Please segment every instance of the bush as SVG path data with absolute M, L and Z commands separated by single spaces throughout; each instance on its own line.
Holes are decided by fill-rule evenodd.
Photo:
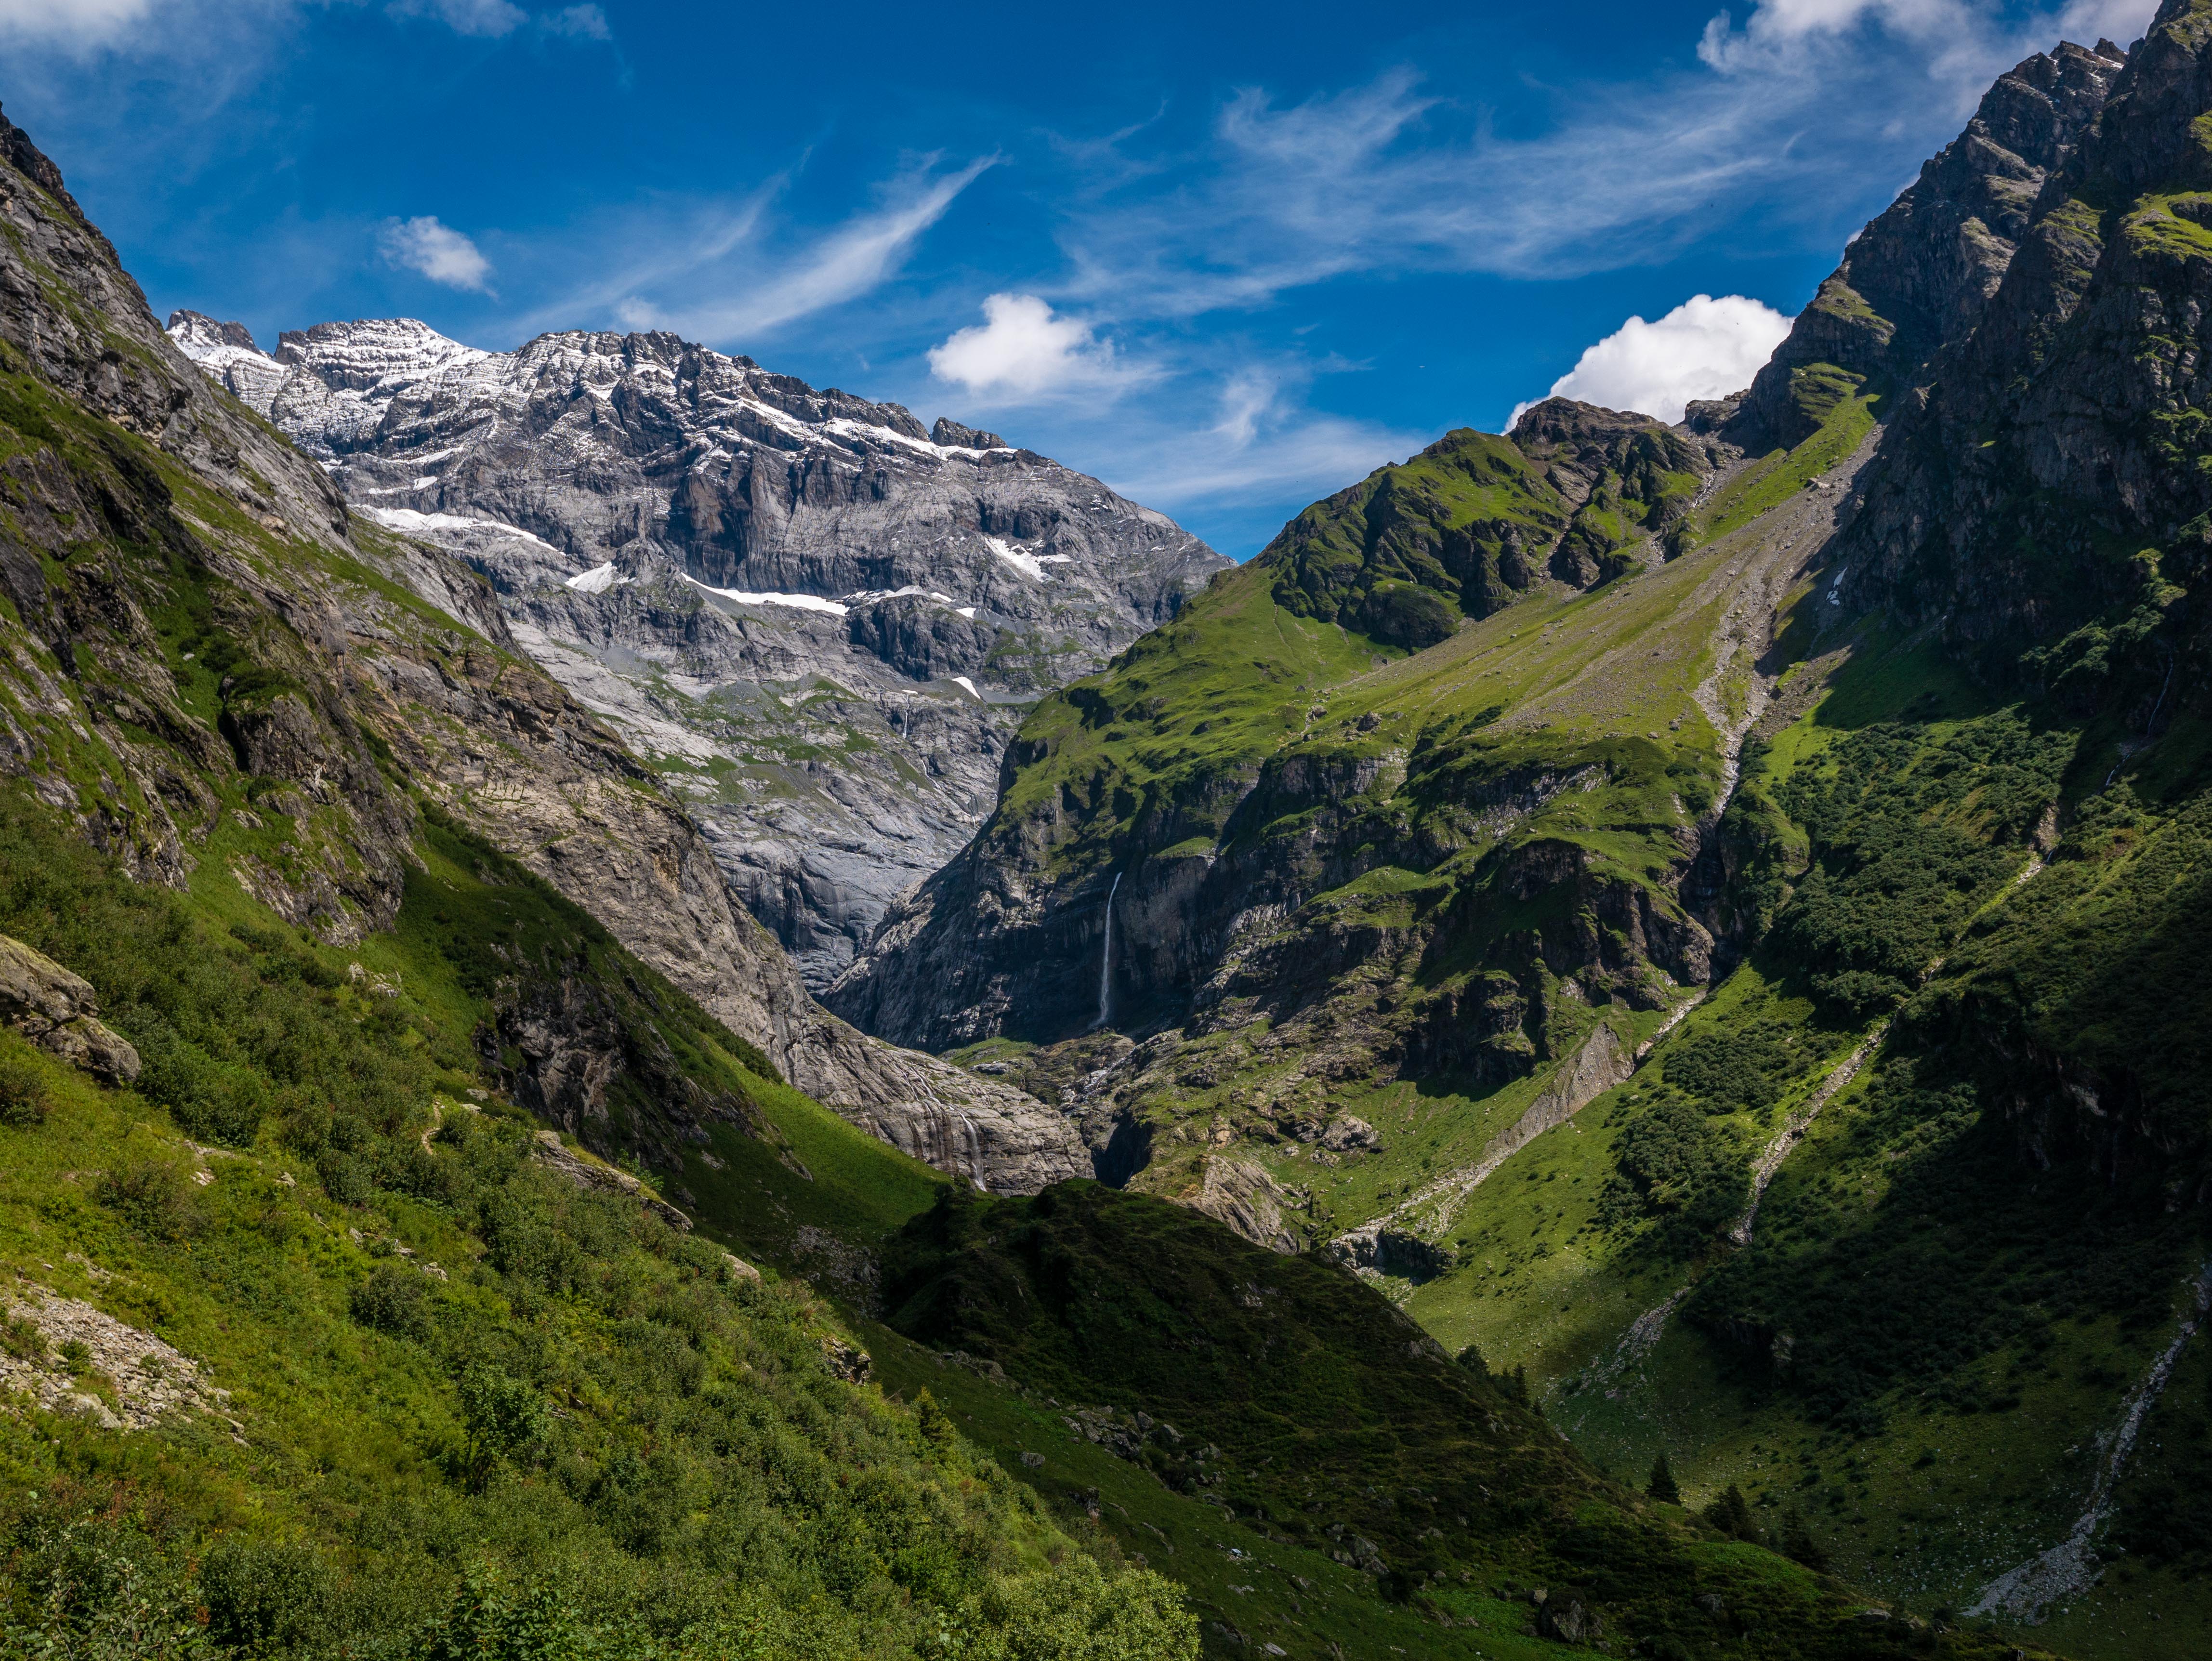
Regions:
M 50 1108 L 43 1067 L 21 1041 L 10 1038 L 0 1049 L 0 1123 L 25 1128 L 44 1123 Z
M 401 1336 L 421 1337 L 427 1329 L 426 1291 L 422 1274 L 413 1269 L 386 1263 L 378 1265 L 350 1294 L 349 1308 L 355 1320 L 367 1326 Z
M 374 1191 L 372 1177 L 362 1159 L 350 1153 L 330 1147 L 317 1159 L 317 1172 L 328 1196 L 337 1202 L 350 1206 L 365 1204 Z
M 542 1395 L 533 1385 L 489 1366 L 477 1366 L 464 1374 L 458 1385 L 466 1439 L 463 1456 L 466 1478 L 472 1490 L 480 1491 L 500 1459 L 531 1462 L 542 1451 L 550 1434 L 550 1421 Z
M 214 1547 L 202 1565 L 198 1585 L 208 1615 L 207 1634 L 218 1644 L 251 1656 L 291 1655 L 327 1637 L 334 1590 L 332 1574 L 317 1553 L 307 1546 L 224 1539 Z
M 264 1080 L 249 1068 L 215 1058 L 198 1044 L 179 1036 L 163 1021 L 143 1025 L 140 1047 L 143 1068 L 137 1085 L 142 1095 L 167 1109 L 181 1128 L 198 1141 L 250 1147 L 268 1109 L 268 1092 Z
M 132 1160 L 103 1173 L 95 1186 L 95 1199 L 116 1212 L 134 1229 L 157 1240 L 173 1242 L 192 1238 L 205 1228 L 205 1218 L 194 1187 L 177 1166 L 156 1159 Z
M 1093 1561 L 1082 1558 L 1012 1584 L 1001 1583 L 986 1600 L 987 1611 L 1002 1628 L 1006 1661 L 1197 1661 L 1200 1647 L 1195 1623 L 1185 1614 L 1183 1589 L 1146 1570 L 1109 1578 Z

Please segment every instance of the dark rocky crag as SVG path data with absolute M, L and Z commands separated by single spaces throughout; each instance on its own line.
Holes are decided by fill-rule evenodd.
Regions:
M 0 579 L 15 614 L 0 674 L 0 763 L 145 881 L 182 886 L 211 849 L 247 891 L 295 925 L 339 943 L 392 926 L 426 805 L 521 861 L 806 1090 L 913 1151 L 994 1184 L 1031 1187 L 1090 1165 L 1060 1118 L 1018 1092 L 866 1039 L 815 1005 L 778 946 L 736 901 L 706 842 L 654 777 L 573 697 L 521 656 L 485 581 L 446 556 L 355 517 L 321 468 L 201 374 L 150 315 L 142 295 L 27 137 L 7 126 L 0 199 L 11 234 L 0 255 L 0 363 L 12 425 L 40 441 L 0 460 Z
M 2042 188 L 2095 122 L 2123 67 L 2121 50 L 2102 40 L 2094 51 L 2068 43 L 2025 60 L 1995 82 L 1960 137 L 1923 164 L 1917 180 L 1861 231 L 1759 376 L 1726 430 L 1748 449 L 1793 445 L 1808 435 L 1835 401 L 1862 381 L 1909 384 L 1945 344 L 1965 338 L 2002 282 L 2037 215 Z
M 948 861 L 987 812 L 1003 745 L 1036 696 L 1085 672 L 1162 621 L 1228 563 L 1162 516 L 1056 463 L 949 418 L 928 431 L 905 409 L 813 386 L 665 334 L 549 333 L 508 354 L 465 348 L 408 319 L 326 324 L 285 334 L 270 358 L 238 326 L 180 311 L 169 330 L 202 367 L 317 456 L 359 512 L 452 551 L 491 579 L 519 643 L 682 790 L 740 894 L 819 988 L 843 967 L 895 897 Z

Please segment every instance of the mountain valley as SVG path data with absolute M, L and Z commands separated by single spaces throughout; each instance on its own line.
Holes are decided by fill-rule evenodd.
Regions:
M 0 1651 L 73 1657 L 972 1658 L 981 1661 L 2179 1658 L 2211 1649 L 2209 1099 L 2198 1060 L 2212 824 L 2209 642 L 2212 0 L 2166 0 L 2143 40 L 2030 57 L 1858 237 L 1748 387 L 1672 423 L 1553 396 L 1492 435 L 1463 427 L 1310 505 L 1243 565 L 1090 478 L 974 428 L 805 383 L 665 333 L 556 332 L 485 353 L 404 319 L 319 325 L 262 351 L 242 326 L 181 310 L 165 326 L 32 138 L 0 120 Z

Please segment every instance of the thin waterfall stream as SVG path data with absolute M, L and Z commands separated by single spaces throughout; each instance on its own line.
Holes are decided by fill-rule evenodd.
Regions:
M 1098 1014 L 1093 1030 L 1106 1028 L 1110 1019 L 1110 977 L 1113 936 L 1113 908 L 1121 873 L 1116 873 L 1110 886 L 1107 905 L 1100 976 Z

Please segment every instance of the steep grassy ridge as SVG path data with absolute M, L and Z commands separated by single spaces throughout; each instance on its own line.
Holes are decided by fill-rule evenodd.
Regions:
M 927 1195 L 935 1176 L 757 1076 L 741 1046 L 517 867 L 447 830 L 434 833 L 396 929 L 349 952 L 319 946 L 230 889 L 228 905 L 139 887 L 53 827 L 49 811 L 11 799 L 0 819 L 0 928 L 77 966 L 148 1059 L 138 1092 L 102 1090 L 10 1037 L 0 1251 L 14 1271 L 11 1378 L 71 1377 L 80 1406 L 0 1416 L 9 1643 L 64 1654 L 569 1652 L 589 1638 L 609 1654 L 937 1653 L 953 1628 L 975 1654 L 1173 1654 L 1191 1641 L 1167 1589 L 1079 1554 L 1020 1488 L 933 1421 L 849 1383 L 836 1318 L 797 1285 L 747 1279 L 718 1244 L 674 1230 L 628 1195 L 580 1189 L 534 1160 L 529 1116 L 470 1082 L 516 1074 L 471 1050 L 544 980 L 603 997 L 625 1044 L 670 1069 L 631 1088 L 706 1091 L 737 1105 L 750 1135 L 720 1129 L 718 1147 L 750 1141 L 793 1202 L 820 1187 L 772 1156 L 801 1147 L 848 1187 L 839 1217 L 865 1238 L 870 1211 L 849 1194 Z M 114 1421 L 144 1386 L 131 1368 L 75 1355 L 56 1335 L 48 1293 L 175 1344 L 225 1396 L 208 1411 L 133 1430 Z
M 1342 1584 L 1298 1578 L 1297 1548 L 1376 1574 L 1386 1598 L 1443 1628 L 1421 1643 L 1425 1653 L 1488 1654 L 1517 1624 L 1497 1608 L 1500 1598 L 1531 1584 L 1601 1615 L 1604 1650 L 1662 1654 L 1746 1653 L 1795 1656 L 2003 1652 L 1987 1640 L 1878 1620 L 1802 1569 L 1595 1479 L 1521 1398 L 1470 1357 L 1456 1364 L 1340 1269 L 1250 1246 L 1182 1208 L 1079 1183 L 1024 1202 L 975 1199 L 951 1191 L 887 1250 L 885 1293 L 892 1326 L 931 1345 L 1000 1366 L 1037 1428 L 1050 1411 L 1103 1432 L 1100 1443 L 1158 1486 L 1217 1508 L 1219 1522 L 1195 1540 L 1186 1520 L 1179 1547 L 1236 1552 L 1263 1581 L 1286 1556 L 1289 1585 L 1242 1589 L 1248 1621 L 1264 1618 L 1286 1646 L 1308 1646 L 1341 1617 Z M 1101 1512 L 1104 1527 L 1140 1550 L 1178 1545 L 1161 1529 L 1148 1537 L 1136 1512 Z

